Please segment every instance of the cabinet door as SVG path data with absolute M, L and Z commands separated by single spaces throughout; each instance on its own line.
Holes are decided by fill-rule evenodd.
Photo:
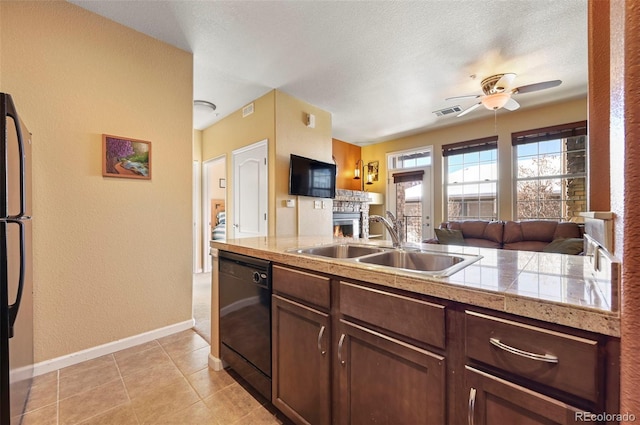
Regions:
M 330 423 L 331 402 L 330 393 L 330 364 L 329 345 L 331 341 L 329 315 L 273 294 L 272 299 L 272 344 L 273 362 L 272 403 L 297 424 L 325 425 Z
M 446 371 L 444 358 L 435 354 L 341 319 L 341 331 L 337 349 L 337 366 L 340 382 L 340 416 L 339 420 L 341 424 L 411 425 L 422 424 L 445 424 L 446 389 L 445 380 Z
M 578 424 L 580 418 L 584 417 L 585 412 L 557 400 L 470 367 L 466 366 L 465 377 L 469 396 L 468 403 L 468 425 L 488 425 L 501 424 L 534 425 L 557 425 Z

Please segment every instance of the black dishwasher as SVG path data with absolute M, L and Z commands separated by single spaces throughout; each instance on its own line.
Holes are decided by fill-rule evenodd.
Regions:
M 244 379 L 269 400 L 271 399 L 271 262 L 264 260 L 223 251 L 219 251 L 219 286 L 221 358 Z

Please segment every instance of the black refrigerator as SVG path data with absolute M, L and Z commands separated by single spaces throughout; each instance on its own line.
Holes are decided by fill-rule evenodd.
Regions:
M 3 118 L 0 122 L 0 193 L 0 385 L 0 424 L 18 424 L 22 422 L 21 416 L 25 411 L 33 376 L 33 294 L 32 277 L 31 158 L 31 136 L 18 115 L 12 97 L 8 94 L 0 93 L 0 106 Z

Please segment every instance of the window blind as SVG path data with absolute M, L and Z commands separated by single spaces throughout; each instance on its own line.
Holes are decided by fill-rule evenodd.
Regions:
M 477 139 L 461 142 L 450 144 L 442 145 L 442 155 L 443 157 L 460 154 L 476 152 L 489 150 L 497 148 L 498 137 L 497 135 L 484 138 Z
M 417 171 L 412 171 L 396 173 L 393 174 L 394 184 L 415 181 L 423 181 L 424 170 L 415 170 Z
M 538 142 L 561 139 L 571 137 L 587 135 L 587 121 L 581 121 L 572 123 L 530 130 L 516 133 L 512 133 L 512 145 L 515 146 Z

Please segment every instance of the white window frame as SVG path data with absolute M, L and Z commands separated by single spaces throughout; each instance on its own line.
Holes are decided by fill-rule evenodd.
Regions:
M 447 156 L 443 155 L 443 195 L 442 199 L 443 205 L 443 221 L 476 219 L 481 220 L 497 220 L 500 215 L 500 204 L 499 183 L 500 179 L 499 174 L 499 161 L 500 151 L 497 144 L 497 136 L 495 139 L 496 144 L 495 147 L 484 149 L 481 148 L 476 151 L 479 153 L 486 151 L 495 150 L 495 162 L 496 172 L 495 179 L 472 181 L 466 181 L 458 183 L 453 183 L 449 181 L 450 177 L 449 172 L 449 157 L 457 155 L 464 155 L 465 152 L 451 154 Z M 462 186 L 466 184 L 482 184 L 484 183 L 495 184 L 495 211 L 492 217 L 481 216 L 473 217 L 469 216 L 459 217 L 449 217 L 449 190 L 452 185 L 457 185 Z M 492 137 L 477 140 L 482 144 L 484 140 L 492 139 Z M 472 145 L 474 141 L 460 142 L 461 145 L 467 143 Z M 443 149 L 448 145 L 444 145 Z M 482 162 L 478 161 L 478 165 Z

